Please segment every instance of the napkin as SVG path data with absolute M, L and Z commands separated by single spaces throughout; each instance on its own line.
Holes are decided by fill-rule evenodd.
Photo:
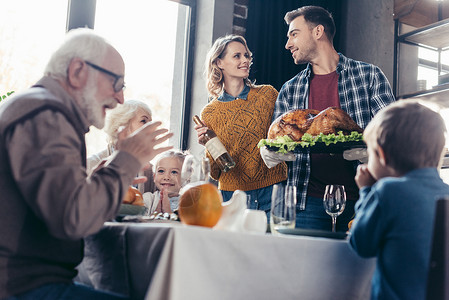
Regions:
M 223 207 L 222 214 L 218 222 L 214 227 L 214 229 L 238 232 L 242 232 L 265 233 L 266 231 L 267 221 L 265 212 L 261 211 L 255 211 L 247 209 L 246 201 L 247 197 L 246 193 L 240 190 L 236 190 L 230 200 L 222 204 Z

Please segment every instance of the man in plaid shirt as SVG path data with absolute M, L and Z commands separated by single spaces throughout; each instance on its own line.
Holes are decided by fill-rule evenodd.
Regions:
M 284 19 L 289 26 L 288 39 L 285 48 L 289 50 L 292 54 L 295 64 L 308 64 L 307 68 L 285 83 L 281 89 L 277 99 L 273 116 L 273 121 L 287 111 L 298 109 L 312 109 L 323 110 L 329 107 L 339 107 L 348 113 L 353 120 L 364 129 L 375 114 L 389 104 L 395 101 L 389 82 L 381 70 L 376 66 L 366 63 L 350 59 L 339 53 L 334 49 L 332 41 L 335 34 L 335 26 L 331 14 L 321 7 L 313 6 L 305 6 L 287 13 Z M 354 181 L 356 162 L 343 159 L 343 154 L 315 153 L 305 149 L 303 153 L 285 155 L 269 151 L 264 146 L 261 150 L 261 155 L 268 167 L 272 167 L 282 161 L 287 161 L 288 167 L 288 179 L 287 184 L 297 186 L 297 200 L 296 227 L 326 230 L 331 230 L 331 219 L 325 212 L 323 205 L 324 188 L 328 184 L 344 184 L 348 199 L 344 213 L 339 218 L 337 230 L 344 231 L 348 229 L 347 225 L 354 213 L 354 206 L 358 196 L 358 189 Z

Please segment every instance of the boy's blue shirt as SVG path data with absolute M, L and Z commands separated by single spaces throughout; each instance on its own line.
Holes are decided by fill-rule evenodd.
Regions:
M 360 198 L 356 206 L 356 216 L 351 231 L 350 243 L 353 248 L 360 256 L 367 257 L 377 256 L 377 265 L 372 284 L 372 299 L 425 299 L 428 267 L 429 266 L 436 201 L 444 196 L 449 195 L 449 185 L 445 184 L 440 177 L 436 168 L 424 168 L 411 171 L 403 176 L 396 178 L 390 177 L 381 179 L 371 187 L 363 187 L 360 191 Z

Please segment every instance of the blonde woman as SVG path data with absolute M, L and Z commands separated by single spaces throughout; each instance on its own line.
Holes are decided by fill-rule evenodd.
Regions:
M 218 181 L 221 192 L 225 201 L 229 200 L 235 190 L 242 190 L 250 195 L 251 208 L 263 210 L 269 213 L 271 206 L 271 193 L 273 184 L 286 180 L 287 176 L 286 165 L 282 164 L 268 170 L 262 159 L 257 145 L 260 139 L 266 138 L 272 118 L 275 103 L 278 93 L 275 88 L 270 85 L 256 85 L 248 79 L 252 59 L 252 55 L 243 37 L 236 35 L 227 35 L 216 40 L 209 52 L 206 61 L 207 90 L 210 96 L 210 102 L 202 109 L 201 118 L 207 127 L 196 125 L 199 143 L 204 145 L 203 139 L 207 128 L 213 129 L 237 165 L 226 173 L 221 172 L 218 166 L 207 152 L 211 163 L 211 177 Z
M 127 100 L 121 105 L 119 105 L 108 113 L 106 118 L 104 130 L 107 135 L 107 140 L 108 144 L 107 148 L 102 151 L 87 158 L 87 169 L 89 173 L 93 170 L 117 149 L 118 134 L 120 129 L 127 130 L 127 136 L 147 123 L 152 121 L 152 112 L 146 103 L 138 100 Z M 139 176 L 143 175 L 147 177 L 147 182 L 139 184 L 138 188 L 142 193 L 147 192 L 154 192 L 156 188 L 153 179 L 153 174 L 151 166 Z

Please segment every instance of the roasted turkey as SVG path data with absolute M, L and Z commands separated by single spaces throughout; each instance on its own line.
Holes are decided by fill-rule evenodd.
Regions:
M 274 139 L 282 136 L 287 135 L 295 141 L 300 141 L 302 137 L 306 132 L 314 136 L 318 135 L 321 133 L 326 134 L 337 133 L 341 131 L 345 134 L 349 134 L 353 131 L 362 133 L 363 129 L 355 123 L 347 113 L 341 109 L 336 107 L 330 107 L 320 112 L 320 111 L 312 109 L 299 109 L 290 111 L 282 115 L 273 122 L 269 129 L 268 135 L 267 139 Z

